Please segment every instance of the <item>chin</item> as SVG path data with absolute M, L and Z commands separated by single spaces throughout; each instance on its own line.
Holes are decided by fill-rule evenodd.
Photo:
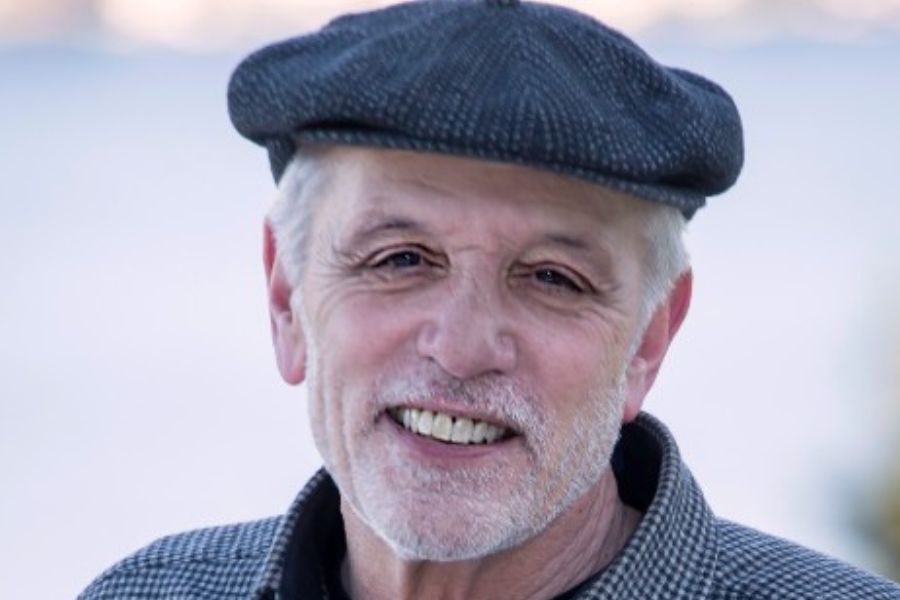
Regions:
M 494 554 L 514 546 L 531 537 L 535 533 L 529 528 L 523 528 L 521 523 L 515 523 L 508 519 L 482 518 L 441 510 L 445 507 L 436 507 L 423 515 L 416 515 L 411 519 L 409 514 L 395 512 L 389 515 L 382 515 L 369 523 L 370 528 L 389 546 L 398 558 L 409 561 L 432 561 L 445 562 L 475 559 Z
M 519 544 L 546 526 L 545 512 L 536 508 L 541 504 L 529 491 L 530 479 L 526 477 L 511 489 L 504 485 L 506 478 L 494 477 L 492 481 L 477 477 L 480 487 L 473 487 L 474 483 L 433 473 L 423 481 L 423 475 L 406 472 L 399 482 L 382 471 L 380 481 L 373 478 L 357 484 L 358 497 L 350 500 L 353 510 L 369 529 L 385 542 L 399 559 L 410 561 L 456 561 L 479 558 L 496 553 Z

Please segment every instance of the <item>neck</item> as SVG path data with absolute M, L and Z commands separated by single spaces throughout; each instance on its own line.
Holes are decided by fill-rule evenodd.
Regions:
M 641 519 L 639 513 L 621 503 L 612 470 L 608 469 L 601 479 L 546 529 L 520 545 L 486 557 L 452 562 L 408 561 L 399 559 L 385 542 L 373 533 L 345 501 L 341 506 L 347 538 L 347 555 L 343 567 L 344 584 L 353 600 L 392 600 L 423 597 L 448 600 L 505 598 L 511 600 L 544 600 L 555 597 L 585 580 L 608 564 L 623 547 Z

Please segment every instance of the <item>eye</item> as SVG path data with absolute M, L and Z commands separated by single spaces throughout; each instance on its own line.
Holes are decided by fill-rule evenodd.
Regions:
M 400 251 L 394 252 L 387 255 L 382 258 L 377 259 L 372 268 L 383 268 L 402 269 L 420 266 L 424 261 L 421 253 L 413 250 L 406 249 Z
M 534 279 L 543 284 L 561 288 L 580 293 L 584 291 L 582 287 L 578 284 L 570 277 L 557 270 L 549 268 L 542 268 L 535 271 L 533 275 Z

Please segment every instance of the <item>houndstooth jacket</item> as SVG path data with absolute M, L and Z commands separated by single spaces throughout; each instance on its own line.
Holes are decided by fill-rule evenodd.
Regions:
M 579 600 L 900 600 L 899 585 L 799 546 L 715 517 L 703 498 L 700 489 L 681 460 L 671 433 L 657 419 L 644 414 L 624 428 L 613 463 L 624 501 L 644 512 L 642 521 L 622 551 L 606 568 L 578 587 L 573 597 Z M 258 521 L 193 531 L 164 538 L 125 559 L 98 577 L 80 596 L 81 600 L 166 598 L 179 599 L 328 600 L 320 547 L 339 524 L 338 492 L 324 469 L 309 481 L 285 515 Z

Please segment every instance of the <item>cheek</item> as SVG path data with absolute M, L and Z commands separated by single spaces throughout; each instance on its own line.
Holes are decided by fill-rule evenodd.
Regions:
M 624 324 L 603 324 L 575 322 L 564 325 L 558 324 L 549 327 L 531 328 L 534 334 L 528 336 L 527 343 L 523 337 L 522 369 L 554 404 L 565 404 L 557 408 L 562 410 L 599 385 L 614 383 L 623 365 L 628 344 Z
M 598 465 L 597 457 L 608 451 L 622 420 L 618 391 L 618 384 L 625 365 L 627 342 L 620 333 L 608 331 L 604 333 L 583 329 L 567 336 L 559 335 L 547 337 L 545 343 L 535 351 L 540 358 L 532 369 L 538 379 L 534 380 L 546 422 L 551 424 L 546 433 L 539 459 L 540 479 L 557 490 L 548 494 L 557 499 L 568 493 L 573 481 L 583 482 L 594 479 Z
M 310 414 L 331 436 L 359 433 L 372 422 L 373 410 L 372 394 L 379 375 L 390 371 L 393 365 L 409 364 L 413 357 L 410 353 L 415 347 L 414 340 L 415 325 L 412 311 L 405 310 L 395 302 L 388 302 L 362 293 L 333 299 L 329 305 L 313 314 L 313 321 L 308 327 L 320 353 L 316 359 L 318 372 L 310 375 Z
M 366 463 L 359 460 L 360 454 L 364 452 L 374 430 L 376 413 L 374 393 L 380 375 L 392 372 L 397 365 L 409 364 L 413 357 L 405 350 L 416 345 L 408 343 L 415 328 L 410 322 L 411 313 L 399 307 L 359 295 L 337 301 L 315 315 L 309 329 L 319 351 L 315 374 L 309 373 L 309 411 L 314 440 L 327 467 L 339 481 L 342 490 L 353 496 L 355 484 L 354 467 Z
M 371 384 L 371 379 L 390 362 L 399 357 L 409 359 L 408 350 L 414 347 L 414 336 L 417 321 L 413 311 L 405 309 L 397 303 L 364 295 L 360 295 L 343 301 L 331 310 L 323 331 L 323 342 L 329 345 L 322 350 L 328 355 L 329 368 L 345 377 L 367 380 Z

